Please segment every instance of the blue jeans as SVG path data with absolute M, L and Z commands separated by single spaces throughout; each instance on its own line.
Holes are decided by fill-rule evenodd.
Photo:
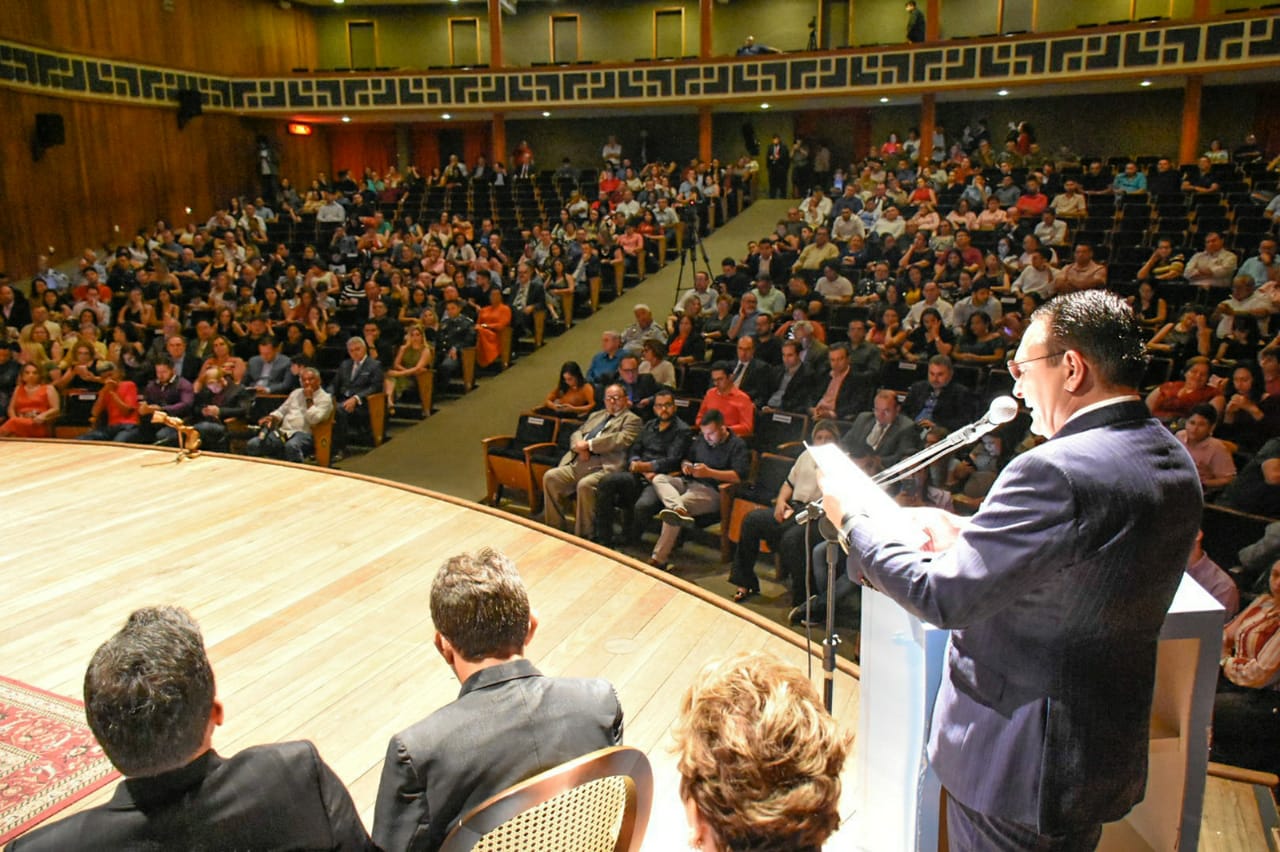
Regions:
M 312 451 L 314 446 L 312 436 L 304 432 L 295 432 L 286 441 L 281 441 L 280 434 L 275 431 L 269 431 L 261 437 L 254 437 L 247 442 L 246 451 L 249 456 L 260 457 L 283 458 L 290 462 L 301 463 Z

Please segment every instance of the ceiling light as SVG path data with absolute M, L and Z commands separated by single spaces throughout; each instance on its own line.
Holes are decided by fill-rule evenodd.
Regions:
M 350 116 L 346 115 L 341 116 L 341 121 L 344 123 L 349 123 L 351 120 Z
M 761 103 L 760 107 L 762 110 L 766 110 L 770 108 L 770 104 L 766 102 L 767 103 Z
M 1152 81 L 1148 80 L 1143 80 L 1138 84 L 1142 87 L 1149 87 L 1152 85 Z
M 549 118 L 552 114 L 548 111 L 544 111 L 540 114 L 545 118 Z
M 879 102 L 883 104 L 886 104 L 890 102 L 890 97 L 889 99 L 887 96 L 883 96 L 879 98 Z
M 1007 96 L 1010 92 L 1006 89 L 999 89 L 996 94 L 1002 97 Z
M 441 117 L 442 117 L 442 119 L 447 121 L 452 119 L 452 115 L 449 113 L 443 113 Z
M 344 0 L 333 0 L 334 4 L 340 5 L 344 3 L 346 1 Z

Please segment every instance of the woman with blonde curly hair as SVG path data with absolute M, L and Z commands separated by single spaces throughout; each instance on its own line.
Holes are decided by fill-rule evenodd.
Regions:
M 691 846 L 709 852 L 818 852 L 839 823 L 840 774 L 851 740 L 838 730 L 835 720 L 826 712 L 814 687 L 799 670 L 759 651 L 737 656 L 705 667 L 684 697 L 675 733 L 681 795 L 692 832 Z

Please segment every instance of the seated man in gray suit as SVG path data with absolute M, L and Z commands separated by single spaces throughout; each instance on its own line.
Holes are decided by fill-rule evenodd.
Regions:
M 18 852 L 147 849 L 192 849 L 203 848 L 277 850 L 296 849 L 369 850 L 373 848 L 347 789 L 308 741 L 249 747 L 226 759 L 213 751 L 210 740 L 225 716 L 199 628 L 184 609 L 153 606 L 133 612 L 122 629 L 95 651 L 84 681 L 85 714 L 91 730 L 115 768 L 125 775 L 109 802 L 32 831 L 7 847 Z
M 1146 367 L 1145 337 L 1131 309 L 1114 294 L 1097 289 L 1062 295 L 1034 311 L 1009 369 L 1032 416 L 1032 431 L 1050 440 L 1012 460 L 1000 474 L 976 515 L 966 520 L 939 511 L 911 510 L 931 542 L 924 550 L 909 546 L 866 516 L 837 480 L 824 480 L 825 510 L 849 536 L 850 570 L 919 618 L 951 631 L 942 682 L 933 709 L 928 756 L 948 795 L 947 820 L 951 848 L 966 850 L 1093 850 L 1106 822 L 1118 820 L 1144 797 L 1158 637 L 1198 529 L 1203 499 L 1194 463 L 1172 434 L 1150 414 L 1136 391 Z
M 883 388 L 874 396 L 873 411 L 860 413 L 841 442 L 842 449 L 851 454 L 858 447 L 865 446 L 870 452 L 871 470 L 878 471 L 892 466 L 921 448 L 919 429 L 910 418 L 903 414 L 895 391 Z
M 475 554 L 462 554 L 447 560 L 434 579 L 430 596 L 430 613 L 436 629 L 434 645 L 463 686 L 457 699 L 390 739 L 375 805 L 374 834 L 376 845 L 386 852 L 430 852 L 437 849 L 457 821 L 477 805 L 515 783 L 596 750 L 622 743 L 623 710 L 611 685 L 602 679 L 545 678 L 522 654 L 538 627 L 523 583 L 511 560 L 487 547 Z
M 367 400 L 370 395 L 383 391 L 383 372 L 376 358 L 370 357 L 365 341 L 359 337 L 351 337 L 345 346 L 350 357 L 341 363 L 335 375 L 329 392 L 335 405 L 335 424 L 332 443 L 335 451 L 339 453 L 346 447 L 350 422 L 353 417 L 361 417 L 363 423 L 368 424 Z
M 604 408 L 593 412 L 571 437 L 570 448 L 558 466 L 547 471 L 542 478 L 545 501 L 545 523 L 562 530 L 564 522 L 564 500 L 572 493 L 576 493 L 575 535 L 590 539 L 593 533 L 597 486 L 607 473 L 622 470 L 626 463 L 628 450 L 640 433 L 644 421 L 629 409 L 629 403 L 625 388 L 615 382 L 604 389 Z
M 279 352 L 279 343 L 274 336 L 266 335 L 258 341 L 258 354 L 249 360 L 243 384 L 257 394 L 286 394 L 294 388 L 294 379 L 291 360 Z

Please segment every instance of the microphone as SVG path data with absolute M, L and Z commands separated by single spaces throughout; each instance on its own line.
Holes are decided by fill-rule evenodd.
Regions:
M 894 483 L 920 470 L 955 449 L 972 443 L 1015 417 L 1018 411 L 1018 403 L 1008 395 L 992 399 L 986 414 L 978 420 L 952 433 L 934 445 L 923 449 L 873 477 L 875 484 L 886 485 Z

